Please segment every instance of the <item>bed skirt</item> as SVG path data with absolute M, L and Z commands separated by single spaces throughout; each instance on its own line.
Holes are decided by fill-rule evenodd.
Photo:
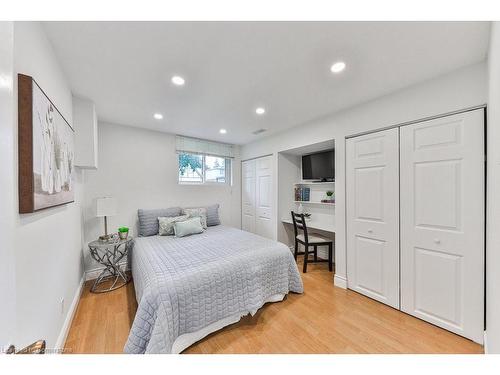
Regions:
M 253 316 L 259 310 L 257 309 L 255 310 L 241 314 L 236 314 L 232 316 L 222 319 L 211 324 L 195 332 L 184 334 L 178 337 L 175 341 L 172 346 L 172 354 L 178 354 L 193 344 L 197 342 L 210 334 L 219 330 L 225 327 L 238 322 L 241 318 L 249 313 Z M 264 303 L 279 302 L 283 300 L 286 294 L 277 294 L 268 298 Z

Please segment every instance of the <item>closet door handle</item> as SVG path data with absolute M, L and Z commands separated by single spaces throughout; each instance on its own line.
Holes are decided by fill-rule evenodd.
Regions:
M 434 242 L 437 244 L 440 244 L 441 242 L 441 240 L 437 238 L 435 240 L 434 238 Z

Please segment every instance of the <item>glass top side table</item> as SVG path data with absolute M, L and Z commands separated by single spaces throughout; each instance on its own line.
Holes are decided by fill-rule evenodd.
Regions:
M 112 291 L 124 286 L 130 281 L 130 277 L 122 270 L 120 268 L 119 262 L 126 257 L 134 242 L 132 237 L 123 240 L 118 238 L 113 240 L 107 241 L 95 240 L 88 244 L 92 258 L 105 267 L 103 271 L 99 274 L 90 290 L 92 293 L 102 293 Z M 113 280 L 111 286 L 107 288 L 102 287 L 103 282 Z

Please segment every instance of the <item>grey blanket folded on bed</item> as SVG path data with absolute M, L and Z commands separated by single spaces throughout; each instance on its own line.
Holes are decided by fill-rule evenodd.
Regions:
M 125 348 L 126 353 L 171 353 L 173 343 L 181 335 L 198 331 L 217 321 L 238 314 L 245 315 L 260 308 L 269 297 L 279 294 L 286 294 L 290 291 L 299 293 L 303 293 L 303 284 L 293 257 L 289 249 L 284 245 L 244 231 L 223 226 L 211 227 L 204 233 L 183 238 L 157 236 L 137 238 L 132 254 L 132 269 L 138 305 L 138 309 Z

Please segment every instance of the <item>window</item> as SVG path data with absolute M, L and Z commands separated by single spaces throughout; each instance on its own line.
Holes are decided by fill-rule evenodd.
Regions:
M 212 156 L 186 153 L 178 153 L 179 169 L 179 183 L 206 184 L 228 184 L 231 182 L 231 178 L 230 174 L 231 170 L 230 166 L 231 162 L 230 158 Z
M 205 182 L 209 182 L 224 183 L 226 182 L 226 160 L 225 158 L 209 156 L 205 156 L 204 160 L 205 170 Z
M 180 153 L 179 156 L 179 182 L 190 183 L 203 183 L 203 156 L 194 154 Z

